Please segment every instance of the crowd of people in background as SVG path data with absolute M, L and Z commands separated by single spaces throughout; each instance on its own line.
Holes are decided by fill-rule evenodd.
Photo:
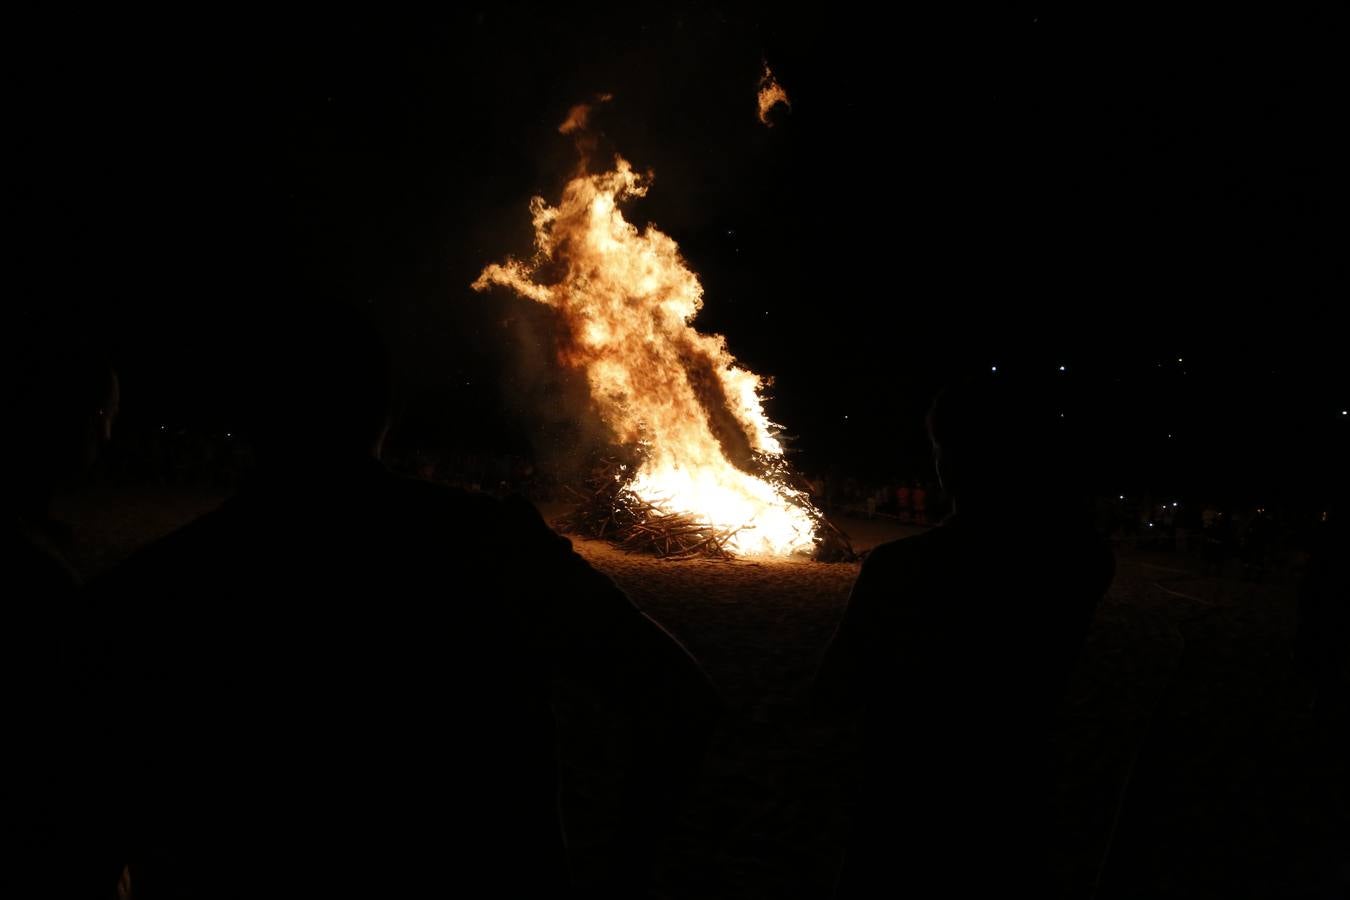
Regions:
M 1233 576 L 1255 581 L 1293 574 L 1301 565 L 1327 515 L 1326 511 L 1277 509 L 1263 505 L 1241 505 L 1119 496 L 1115 498 L 1100 498 L 1097 505 L 1098 528 L 1117 544 L 1144 550 L 1168 552 L 1197 558 L 1203 575 Z
M 1099 496 L 1095 502 L 1096 528 L 1116 546 L 1173 553 L 1196 558 L 1204 575 L 1238 577 L 1252 581 L 1288 577 L 1298 570 L 1314 540 L 1317 529 L 1327 516 L 1323 510 L 1279 508 L 1267 505 L 1164 499 L 1146 494 L 1142 496 Z M 940 487 L 918 478 L 892 478 L 881 482 L 823 472 L 805 478 L 814 503 L 827 513 L 845 517 L 889 520 L 906 525 L 925 527 L 939 524 L 950 512 L 950 502 Z M 1041 501 L 1039 487 L 1033 480 L 1022 485 L 1017 505 L 1028 511 Z
M 1268 505 L 1171 498 L 1146 493 L 1097 497 L 1095 516 L 1099 531 L 1117 545 L 1198 557 L 1203 574 L 1238 576 L 1251 580 L 1287 576 L 1298 567 L 1324 514 L 1321 510 L 1290 510 Z M 178 423 L 124 423 L 89 477 L 93 480 L 126 485 L 195 486 L 228 492 L 242 484 L 256 464 L 253 444 L 245 433 Z M 384 454 L 388 468 L 403 475 L 497 497 L 518 495 L 546 504 L 564 497 L 565 475 L 537 462 L 528 452 L 436 447 L 427 441 L 396 445 Z M 832 468 L 805 475 L 800 483 L 816 506 L 832 516 L 886 520 L 909 526 L 927 527 L 940 523 L 952 509 L 940 485 L 919 477 L 867 478 Z M 1039 502 L 1037 484 L 1024 483 L 1018 503 L 1029 508 Z
M 894 477 L 881 481 L 840 474 L 836 469 L 807 476 L 805 481 L 814 504 L 825 512 L 872 519 L 885 518 L 909 525 L 926 526 L 941 521 L 950 510 L 950 504 L 937 486 L 923 479 Z
M 194 486 L 226 491 L 240 486 L 257 466 L 253 442 L 245 432 L 167 423 L 124 423 L 87 477 L 91 482 L 118 485 Z M 442 450 L 423 445 L 395 448 L 384 456 L 389 467 L 400 474 L 466 490 L 502 497 L 517 494 L 539 502 L 554 499 L 559 488 L 556 474 L 539 468 L 527 453 L 458 449 Z

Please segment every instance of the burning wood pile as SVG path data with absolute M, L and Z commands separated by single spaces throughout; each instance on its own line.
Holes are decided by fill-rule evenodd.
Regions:
M 634 467 L 614 457 L 601 457 L 580 489 L 571 487 L 566 488 L 577 501 L 575 509 L 557 523 L 566 531 L 598 539 L 610 540 L 622 549 L 676 559 L 700 557 L 730 559 L 736 555 L 727 546 L 740 528 L 720 528 L 689 513 L 670 511 L 638 495 L 632 488 Z
M 622 549 L 676 560 L 696 558 L 733 559 L 737 557 L 731 543 L 738 533 L 754 526 L 720 527 L 691 513 L 669 510 L 658 501 L 645 499 L 633 490 L 633 479 L 642 462 L 641 451 L 625 448 L 618 452 L 597 457 L 584 481 L 578 486 L 565 486 L 575 502 L 572 511 L 556 522 L 564 531 L 592 538 L 610 541 Z M 813 559 L 826 562 L 847 562 L 858 558 L 847 536 L 819 513 Z

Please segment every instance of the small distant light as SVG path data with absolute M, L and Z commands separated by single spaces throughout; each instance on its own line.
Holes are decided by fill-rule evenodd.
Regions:
M 1183 358 L 1177 358 L 1177 362 L 1180 364 L 1184 362 Z
M 166 426 L 165 425 L 161 425 L 160 428 L 161 431 L 165 431 L 166 430 Z
M 1066 415 L 1062 412 L 1060 412 L 1059 415 L 1060 418 L 1064 418 L 1065 416 Z
M 232 434 L 227 432 L 225 435 L 227 439 L 231 438 L 232 436 Z
M 1148 525 L 1148 527 L 1154 527 L 1154 523 L 1153 522 L 1149 522 Z
M 842 417 L 846 420 L 850 417 L 846 414 Z
M 1173 438 L 1173 434 L 1170 433 L 1167 435 L 1168 439 L 1172 439 Z
M 991 366 L 991 372 L 996 373 L 997 373 L 998 369 L 999 368 L 995 365 L 996 366 Z
M 1125 495 L 1120 495 L 1119 498 L 1120 500 L 1124 500 L 1126 499 Z
M 1176 508 L 1178 506 L 1178 502 L 1174 502 L 1171 504 L 1173 508 Z
M 1345 416 L 1350 415 L 1350 410 L 1342 410 L 1340 415 Z
M 1059 366 L 1059 371 L 1062 372 L 1066 371 L 1066 366 L 1062 365 Z

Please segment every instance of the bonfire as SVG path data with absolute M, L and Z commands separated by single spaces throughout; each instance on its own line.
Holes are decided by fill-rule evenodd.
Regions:
M 590 109 L 580 105 L 571 111 L 559 131 L 577 136 L 582 161 L 555 206 L 536 196 L 531 202 L 535 244 L 534 258 L 489 264 L 472 286 L 479 291 L 498 285 L 554 310 L 558 323 L 558 363 L 584 373 L 597 411 L 613 435 L 613 450 L 599 459 L 588 482 L 574 490 L 579 505 L 566 524 L 578 532 L 611 539 L 626 547 L 670 556 L 773 557 L 800 555 L 837 558 L 849 554 L 847 543 L 812 503 L 784 459 L 780 430 L 763 412 L 764 379 L 736 363 L 721 335 L 699 333 L 692 324 L 704 300 L 701 282 L 682 257 L 674 240 L 651 224 L 641 231 L 623 217 L 622 206 L 645 195 L 652 179 L 618 155 L 600 172 L 589 171 L 594 140 L 585 136 Z

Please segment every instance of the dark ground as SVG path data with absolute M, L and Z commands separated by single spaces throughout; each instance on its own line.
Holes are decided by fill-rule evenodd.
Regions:
M 1330 873 L 1350 858 L 1346 771 L 1290 657 L 1295 613 L 1292 571 L 1276 572 L 1263 584 L 1241 580 L 1235 567 L 1221 578 L 1199 575 L 1199 561 L 1187 553 L 1146 552 L 1120 547 L 1117 578 L 1101 608 L 1072 689 L 1056 744 L 1062 760 L 1060 876 L 1073 896 L 1132 897 L 1337 897 Z M 730 711 L 715 737 L 699 787 L 682 818 L 656 896 L 662 898 L 825 898 L 844 834 L 839 798 L 850 732 L 813 716 L 803 699 L 818 656 L 841 614 L 857 566 L 793 562 L 669 562 L 625 555 L 600 542 L 576 541 L 578 551 L 619 583 L 642 608 L 673 631 L 698 657 L 726 697 Z M 77 565 L 92 577 L 134 549 L 216 505 L 221 497 L 211 489 L 101 489 L 59 508 L 78 533 Z M 580 877 L 604 859 L 605 835 L 602 814 L 612 785 L 604 775 L 616 744 L 603 712 L 564 694 L 564 808 L 572 810 L 571 835 Z M 894 523 L 844 521 L 862 548 L 904 532 Z M 1034 597 L 1034 584 L 1009 589 L 1009 603 Z

